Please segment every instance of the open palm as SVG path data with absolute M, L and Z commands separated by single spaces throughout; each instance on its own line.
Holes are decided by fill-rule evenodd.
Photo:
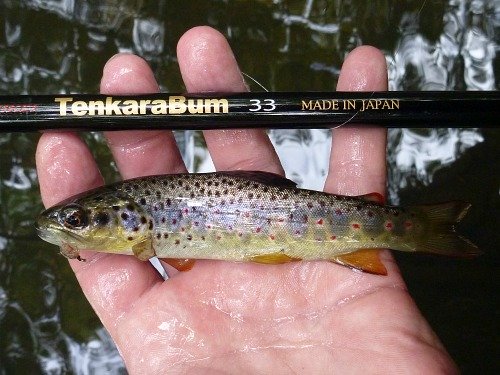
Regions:
M 350 373 L 410 373 L 457 372 L 455 366 L 411 299 L 389 251 L 381 253 L 389 276 L 378 276 L 359 272 L 328 262 L 301 262 L 279 265 L 199 261 L 190 272 L 176 273 L 167 281 L 163 281 L 149 263 L 131 257 L 90 252 L 84 255 L 88 262 L 70 261 L 85 294 L 115 341 L 131 373 Z M 357 195 L 376 191 L 385 193 L 385 130 L 344 128 L 334 131 L 330 169 L 325 190 L 334 193 Z M 70 195 L 101 185 L 103 181 L 95 162 L 85 144 L 74 133 L 46 133 L 41 137 L 37 152 L 37 164 L 42 195 L 45 205 L 50 206 Z M 233 55 L 225 39 L 213 29 L 201 26 L 187 32 L 178 43 L 178 59 L 185 84 L 189 91 L 242 91 L 246 88 Z M 185 168 L 171 132 L 163 131 L 106 133 L 107 139 L 123 178 L 155 174 L 184 172 Z M 203 133 L 217 170 L 263 170 L 283 174 L 278 158 L 265 132 L 261 130 L 218 130 Z M 106 64 L 100 90 L 107 94 L 154 93 L 159 88 L 145 61 L 131 55 L 117 55 Z M 338 85 L 339 90 L 386 90 L 386 60 L 375 48 L 361 47 L 351 53 L 344 64 Z

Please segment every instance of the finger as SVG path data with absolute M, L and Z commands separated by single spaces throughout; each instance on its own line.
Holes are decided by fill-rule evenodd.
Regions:
M 93 157 L 86 145 L 78 136 L 73 133 L 51 133 L 43 133 L 38 143 L 36 153 L 36 161 L 37 171 L 41 194 L 44 205 L 48 207 L 53 205 L 68 197 L 101 185 L 103 184 L 103 180 Z
M 122 131 L 105 133 L 108 143 L 123 179 L 147 175 L 185 172 L 185 167 L 173 135 L 171 131 Z M 152 93 L 158 92 L 158 85 L 148 64 L 142 59 L 134 55 L 126 54 L 119 54 L 110 59 L 104 67 L 101 83 L 101 93 L 110 95 Z
M 375 192 L 385 195 L 386 171 L 386 143 L 387 133 L 385 129 L 377 128 L 369 128 L 362 126 L 342 127 L 333 131 L 332 140 L 332 148 L 329 173 L 325 185 L 325 190 L 333 193 L 349 195 L 357 195 Z M 382 91 L 387 90 L 387 71 L 385 58 L 381 52 L 375 48 L 367 46 L 363 46 L 352 51 L 344 62 L 338 82 L 337 91 Z
M 230 47 L 224 36 L 214 29 L 207 27 L 196 27 L 185 33 L 180 40 L 177 47 L 177 52 L 181 73 L 187 89 L 191 92 L 237 92 L 248 91 L 243 78 Z M 218 170 L 231 170 L 235 169 L 252 170 L 263 170 L 283 174 L 283 170 L 276 153 L 265 131 L 261 129 L 241 130 L 227 129 L 229 130 L 212 130 L 203 132 L 206 142 L 215 165 Z

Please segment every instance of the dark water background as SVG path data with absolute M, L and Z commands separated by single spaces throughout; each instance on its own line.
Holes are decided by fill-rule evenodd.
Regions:
M 328 91 L 334 89 L 341 64 L 347 52 L 359 44 L 372 44 L 382 49 L 387 56 L 391 90 L 498 90 L 495 80 L 499 70 L 500 2 L 484 0 L 414 1 L 348 1 L 292 0 L 257 1 L 37 0 L 0 0 L 0 94 L 77 93 L 97 93 L 102 68 L 107 59 L 119 51 L 134 52 L 146 58 L 153 68 L 163 91 L 179 92 L 184 90 L 176 62 L 175 47 L 178 39 L 189 27 L 205 24 L 215 27 L 227 36 L 243 71 L 271 90 L 295 90 Z M 422 311 L 464 373 L 500 373 L 499 302 L 500 130 L 482 128 L 477 129 L 393 130 L 390 134 L 388 161 L 390 169 L 389 192 L 392 203 L 404 204 L 461 199 L 474 204 L 462 227 L 462 231 L 486 253 L 478 260 L 464 261 L 396 254 L 411 293 Z M 54 374 L 67 373 L 90 374 L 126 372 L 113 344 L 83 296 L 67 263 L 54 248 L 35 237 L 33 218 L 41 209 L 34 159 L 38 134 L 0 134 L 0 374 L 41 373 Z M 285 164 L 288 175 L 307 187 L 322 187 L 330 138 L 328 131 L 294 131 L 271 132 L 272 139 Z M 192 169 L 207 170 L 210 164 L 197 133 L 177 134 L 184 149 L 184 156 Z M 108 182 L 118 179 L 116 170 L 100 134 L 83 134 L 101 164 Z

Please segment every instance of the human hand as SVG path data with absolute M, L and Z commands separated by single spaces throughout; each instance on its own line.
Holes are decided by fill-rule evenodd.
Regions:
M 69 260 L 83 291 L 117 345 L 130 373 L 291 373 L 298 372 L 311 373 L 412 372 L 417 373 L 458 372 L 455 366 L 413 302 L 390 253 L 385 250 L 381 258 L 389 273 L 386 277 L 357 272 L 329 262 L 297 262 L 279 265 L 267 265 L 198 260 L 191 271 L 173 274 L 169 280 L 163 281 L 149 263 L 127 256 L 88 252 L 83 255 L 87 263 Z M 385 191 L 385 129 L 340 128 L 334 131 L 330 168 L 325 190 L 332 193 L 355 195 Z M 42 134 L 37 151 L 37 165 L 42 196 L 45 205 L 50 206 L 73 194 L 99 186 L 104 183 L 90 151 L 75 133 L 51 133 Z M 215 91 L 226 92 L 247 90 L 227 41 L 215 30 L 200 26 L 187 32 L 178 43 L 178 59 L 186 88 L 192 92 Z M 154 174 L 186 172 L 172 133 L 165 131 L 126 131 L 105 134 L 123 179 Z M 261 130 L 215 130 L 203 132 L 217 170 L 261 170 L 284 174 L 278 158 L 265 132 Z M 131 55 L 116 55 L 105 66 L 100 91 L 106 94 L 133 94 L 156 92 L 158 86 L 149 67 L 143 60 Z M 387 86 L 385 59 L 379 51 L 370 47 L 360 47 L 349 55 L 342 69 L 337 89 L 347 91 L 386 90 Z

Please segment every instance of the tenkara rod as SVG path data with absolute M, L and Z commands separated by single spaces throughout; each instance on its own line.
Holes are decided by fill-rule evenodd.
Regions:
M 0 96 L 0 132 L 25 132 L 45 130 L 67 130 L 90 131 L 140 129 L 167 129 L 171 130 L 237 128 L 327 128 L 341 126 L 357 126 L 372 125 L 390 128 L 433 128 L 442 127 L 469 128 L 476 127 L 487 128 L 496 127 L 499 122 L 500 93 L 496 91 L 450 91 L 394 92 L 261 92 L 257 93 L 147 94 L 136 96 L 104 95 L 74 95 Z

